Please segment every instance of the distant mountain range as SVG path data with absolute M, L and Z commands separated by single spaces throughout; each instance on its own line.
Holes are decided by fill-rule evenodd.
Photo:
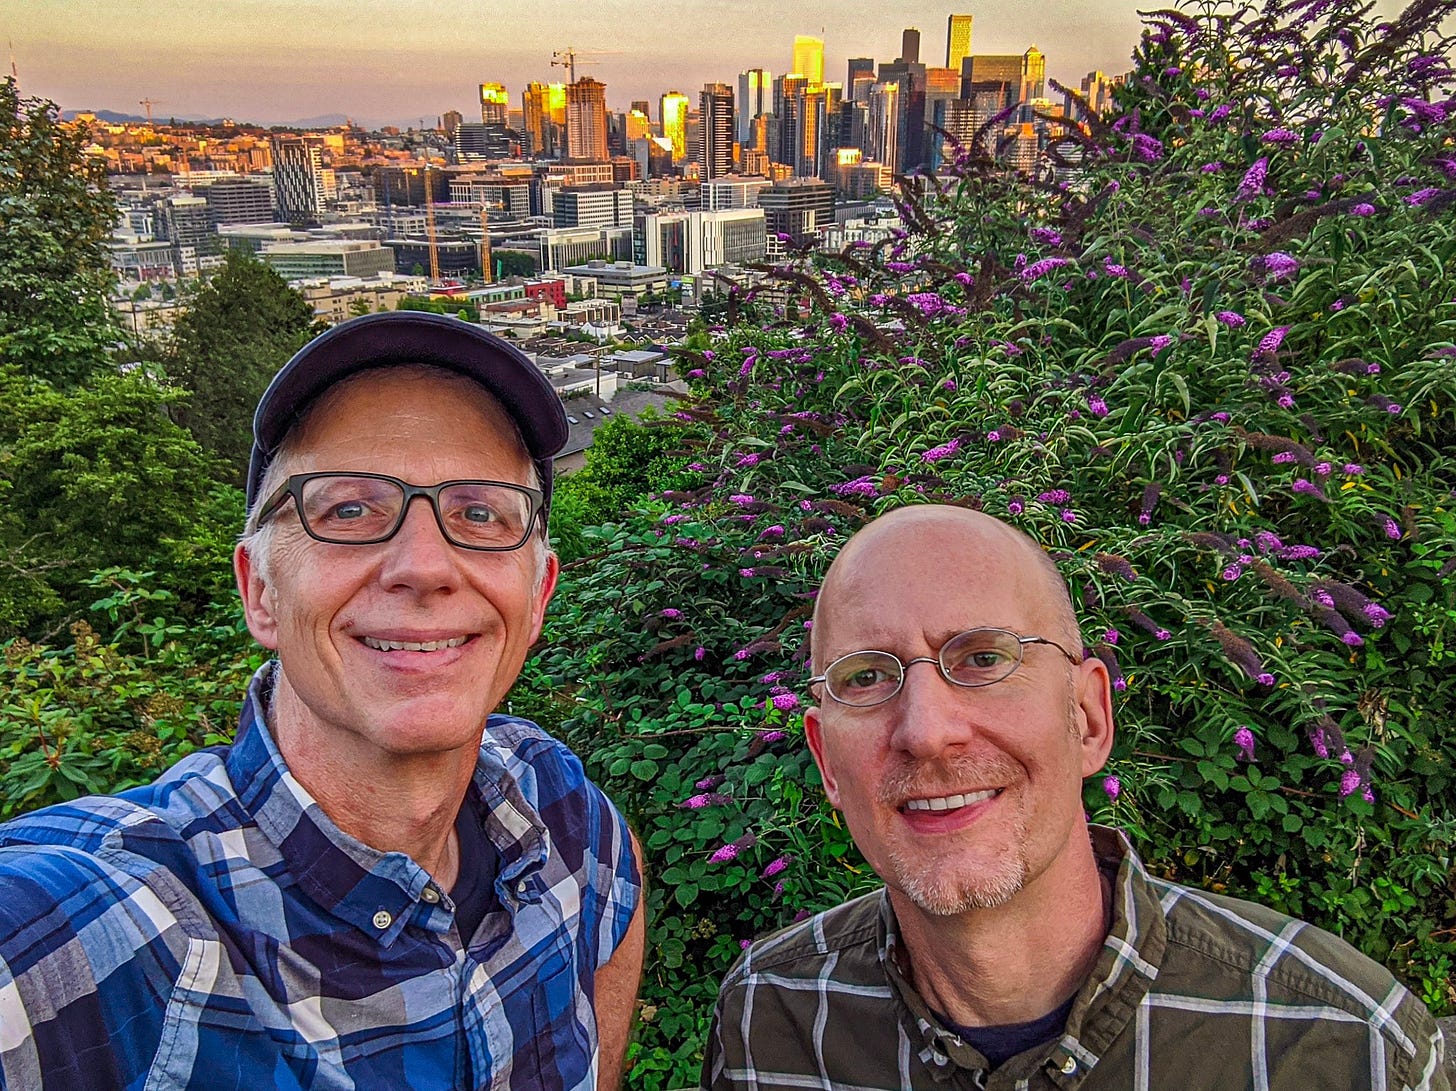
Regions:
M 306 118 L 284 121 L 233 118 L 240 123 L 267 126 L 278 126 L 295 129 L 323 129 L 341 126 L 350 119 L 343 113 L 332 113 Z M 100 121 L 116 124 L 131 124 L 146 123 L 145 115 L 119 112 L 105 109 L 87 110 L 62 110 L 62 118 L 72 120 L 80 113 L 91 113 Z M 195 114 L 175 114 L 163 111 L 154 111 L 153 120 L 161 124 L 173 119 L 186 123 L 217 124 L 224 119 Z M 356 124 L 368 130 L 376 130 L 387 125 L 395 125 L 400 128 L 407 128 L 418 123 L 418 118 L 403 122 L 382 122 L 370 119 L 354 118 Z

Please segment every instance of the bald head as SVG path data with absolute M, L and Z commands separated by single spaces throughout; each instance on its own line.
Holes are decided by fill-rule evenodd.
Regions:
M 989 616 L 963 618 L 964 626 L 990 625 L 1023 631 L 1023 625 L 1057 641 L 1075 653 L 1081 650 L 1080 634 L 1065 580 L 1045 551 L 1026 534 L 985 513 L 948 505 L 917 505 L 897 509 L 869 523 L 851 538 L 830 566 L 817 598 L 811 635 L 811 657 L 816 671 L 845 649 L 837 648 L 832 637 L 836 621 L 856 614 L 869 589 L 891 582 L 912 584 L 920 591 L 934 593 L 939 586 L 959 592 L 981 586 L 1010 594 L 1023 621 L 1006 614 L 999 594 L 984 597 L 999 602 Z

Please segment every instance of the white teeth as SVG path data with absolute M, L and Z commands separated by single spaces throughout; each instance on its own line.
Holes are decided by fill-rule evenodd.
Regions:
M 999 788 L 972 793 L 910 800 L 905 805 L 905 810 L 939 812 L 957 809 L 990 799 L 998 794 Z
M 463 636 L 436 641 L 422 642 L 383 640 L 366 636 L 361 639 L 366 645 L 374 649 L 384 651 L 434 651 L 447 648 L 457 647 L 465 643 L 468 637 Z

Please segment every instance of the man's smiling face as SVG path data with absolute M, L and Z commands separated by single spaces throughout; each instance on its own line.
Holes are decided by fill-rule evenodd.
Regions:
M 826 694 L 806 714 L 806 732 L 832 803 L 842 811 L 859 850 L 890 887 L 926 912 L 943 915 L 1002 904 L 1049 872 L 1055 872 L 1077 836 L 1086 838 L 1081 799 L 1081 779 L 1101 766 L 1110 732 L 1088 731 L 1086 699 L 1100 706 L 1107 677 L 1096 663 L 1073 665 L 1054 646 L 1029 644 L 1020 668 L 996 684 L 970 689 L 950 685 L 932 662 L 911 665 L 898 695 L 868 709 L 840 705 Z M 821 667 L 848 653 L 868 649 L 891 652 L 903 661 L 935 654 L 955 634 L 984 625 L 1077 646 L 1033 546 L 999 523 L 957 509 L 929 508 L 897 513 L 860 534 L 826 581 L 814 636 L 814 660 Z
M 535 539 L 513 552 L 478 552 L 455 547 L 444 539 L 426 498 L 415 499 L 395 537 L 372 545 L 324 544 L 305 535 L 291 500 L 277 515 L 264 571 L 239 549 L 239 581 L 250 628 L 261 644 L 277 652 L 283 668 L 276 708 L 293 710 L 295 722 L 276 725 L 281 741 L 291 735 L 319 745 L 405 756 L 478 748 L 484 721 L 506 695 L 539 631 L 558 567 Z M 367 372 L 326 394 L 289 443 L 288 472 L 332 471 L 384 473 L 422 486 L 464 478 L 528 484 L 531 464 L 508 417 L 478 385 L 466 379 L 403 367 Z

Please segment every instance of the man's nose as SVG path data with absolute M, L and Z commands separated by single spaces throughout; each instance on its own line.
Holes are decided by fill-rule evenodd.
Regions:
M 893 718 L 891 744 L 896 749 L 921 759 L 933 758 L 948 748 L 968 742 L 973 734 L 970 724 L 972 711 L 966 699 L 968 691 L 949 682 L 940 671 L 938 661 L 927 656 L 906 662 L 901 690 L 891 702 Z
M 457 549 L 443 535 L 428 496 L 411 497 L 398 532 L 384 546 L 387 552 L 380 576 L 389 586 L 406 585 L 422 590 L 453 586 L 459 579 Z

